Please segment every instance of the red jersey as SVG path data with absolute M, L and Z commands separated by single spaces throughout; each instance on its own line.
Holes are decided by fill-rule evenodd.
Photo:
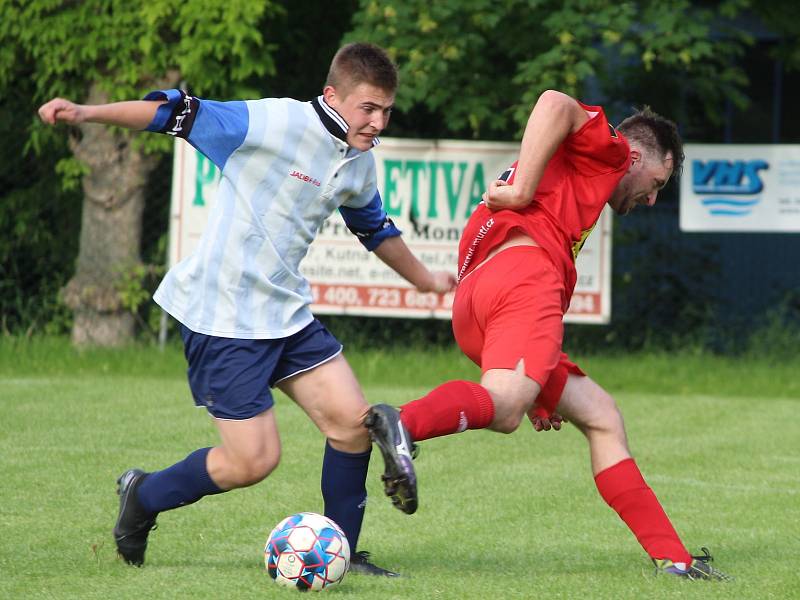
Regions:
M 524 233 L 536 241 L 548 254 L 561 273 L 565 284 L 564 311 L 568 306 L 577 279 L 574 261 L 583 244 L 599 218 L 601 212 L 631 162 L 628 141 L 609 124 L 601 107 L 580 104 L 590 118 L 578 131 L 567 136 L 548 163 L 530 204 L 524 209 L 491 211 L 481 202 L 468 221 L 459 243 L 459 280 L 487 257 L 491 250 L 504 242 L 513 230 Z M 513 183 L 517 162 L 501 178 Z

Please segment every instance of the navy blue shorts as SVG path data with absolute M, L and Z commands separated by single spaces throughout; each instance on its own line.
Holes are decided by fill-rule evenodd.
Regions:
M 212 336 L 194 332 L 182 325 L 180 329 L 184 344 L 184 351 L 188 366 L 188 380 L 196 405 L 205 407 L 215 418 L 241 420 L 253 417 L 272 407 L 274 403 L 270 389 L 282 380 L 315 367 L 333 358 L 341 352 L 343 346 L 317 319 L 300 331 L 286 338 L 274 339 L 237 339 Z

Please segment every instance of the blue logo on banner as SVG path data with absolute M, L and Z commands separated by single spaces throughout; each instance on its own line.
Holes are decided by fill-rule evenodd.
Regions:
M 745 216 L 752 212 L 752 207 L 761 202 L 760 198 L 751 197 L 762 192 L 764 186 L 758 171 L 769 169 L 769 164 L 763 160 L 738 161 L 715 160 L 704 161 L 692 160 L 692 184 L 694 193 L 699 195 L 714 194 L 700 201 L 707 208 L 712 216 L 732 217 Z

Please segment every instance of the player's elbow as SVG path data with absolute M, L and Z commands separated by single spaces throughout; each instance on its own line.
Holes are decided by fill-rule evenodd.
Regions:
M 536 104 L 544 106 L 553 110 L 566 112 L 570 109 L 572 105 L 576 104 L 576 100 L 570 96 L 562 92 L 552 89 L 548 89 L 541 93 Z
M 548 120 L 552 123 L 564 123 L 567 128 L 572 132 L 576 131 L 585 123 L 588 118 L 584 110 L 578 102 L 572 97 L 560 91 L 550 89 L 543 92 L 538 99 L 534 110 L 540 110 L 546 113 Z

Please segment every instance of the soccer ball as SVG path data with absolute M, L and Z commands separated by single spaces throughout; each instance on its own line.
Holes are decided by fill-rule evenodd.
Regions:
M 350 559 L 350 548 L 345 534 L 337 524 L 326 517 L 315 513 L 303 512 L 288 517 L 280 522 L 270 533 L 265 548 L 265 564 L 269 576 L 281 585 L 295 587 L 302 591 L 311 590 L 320 591 L 341 582 L 349 567 Z

